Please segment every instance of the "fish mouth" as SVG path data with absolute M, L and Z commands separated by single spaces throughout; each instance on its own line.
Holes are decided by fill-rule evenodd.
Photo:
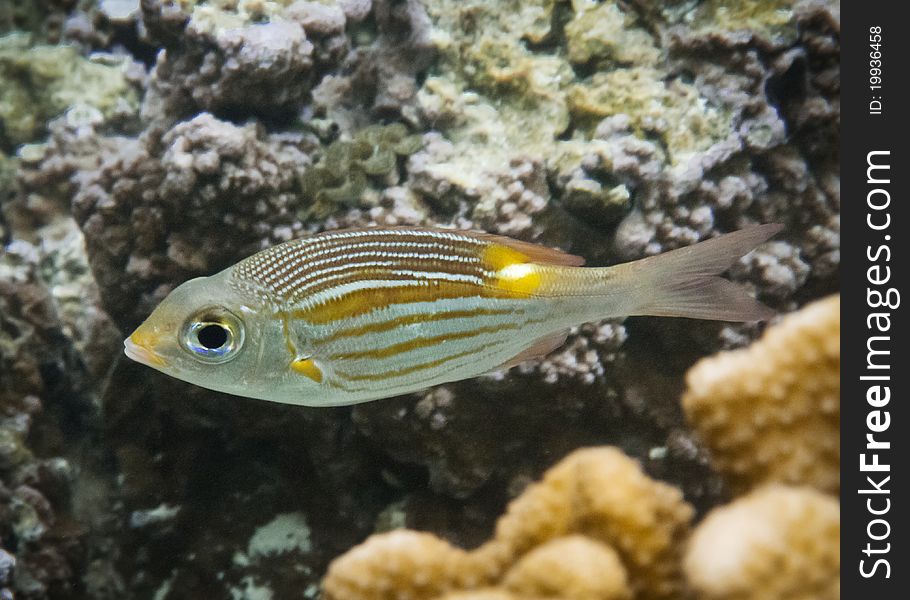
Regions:
M 153 350 L 146 346 L 135 343 L 131 337 L 124 340 L 124 352 L 126 356 L 135 361 L 154 368 L 159 368 L 167 366 L 167 361 Z

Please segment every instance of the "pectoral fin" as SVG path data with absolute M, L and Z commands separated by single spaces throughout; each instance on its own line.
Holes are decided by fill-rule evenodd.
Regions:
M 527 361 L 543 358 L 554 350 L 560 347 L 565 343 L 569 330 L 565 329 L 542 337 L 494 370 L 506 370 Z

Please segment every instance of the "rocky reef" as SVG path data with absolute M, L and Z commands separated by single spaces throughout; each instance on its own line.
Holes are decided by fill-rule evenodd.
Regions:
M 565 345 L 540 361 L 417 394 L 346 408 L 308 409 L 227 396 L 169 379 L 120 357 L 120 339 L 181 281 L 215 272 L 268 245 L 325 229 L 382 224 L 480 229 L 561 248 L 603 266 L 662 252 L 756 223 L 782 222 L 783 232 L 735 265 L 730 275 L 783 315 L 839 289 L 839 6 L 822 0 L 653 2 L 645 0 L 0 0 L 0 598 L 298 598 L 325 595 L 336 598 L 554 598 L 558 589 L 572 598 L 746 598 L 837 598 L 830 579 L 838 481 L 836 300 L 813 305 L 762 335 L 762 325 L 647 318 L 586 324 L 572 331 Z M 722 573 L 711 572 L 713 536 L 727 528 L 766 525 L 780 503 L 803 517 L 773 522 L 779 544 L 806 544 L 805 562 L 789 565 L 812 589 L 785 580 L 772 590 L 764 570 L 782 545 Z M 818 525 L 815 546 L 793 523 Z M 603 478 L 625 482 L 604 496 Z M 741 556 L 758 556 L 744 536 Z M 739 436 L 745 419 L 763 423 Z

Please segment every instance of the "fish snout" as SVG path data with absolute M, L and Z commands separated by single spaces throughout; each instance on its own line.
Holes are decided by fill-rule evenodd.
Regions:
M 168 363 L 156 350 L 162 335 L 156 329 L 145 324 L 143 324 L 132 333 L 129 338 L 124 340 L 124 352 L 130 359 L 154 368 L 166 367 Z

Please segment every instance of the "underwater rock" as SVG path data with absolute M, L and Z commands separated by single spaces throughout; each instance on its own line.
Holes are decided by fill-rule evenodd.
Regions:
M 175 3 L 163 1 L 143 0 L 142 19 L 148 30 L 164 47 L 154 66 L 142 110 L 145 118 L 159 123 L 159 127 L 167 128 L 177 120 L 202 111 L 212 112 L 220 116 L 244 117 L 254 115 L 274 118 L 299 110 L 311 87 L 316 50 L 303 25 L 290 15 L 284 19 L 285 2 L 238 2 L 233 4 L 205 3 Z
M 102 292 L 103 304 L 124 330 L 138 323 L 167 292 L 167 288 L 188 277 L 213 272 L 260 248 L 279 224 L 290 224 L 298 200 L 293 193 L 297 176 L 309 162 L 304 137 L 298 134 L 267 134 L 255 125 L 237 126 L 204 113 L 189 121 L 180 123 L 158 140 L 151 138 L 106 137 L 81 134 L 62 124 L 57 129 L 32 181 L 64 177 L 73 201 L 73 211 L 86 237 L 89 260 Z
M 614 65 L 645 65 L 658 63 L 660 51 L 648 31 L 641 26 L 641 21 L 634 12 L 624 11 L 616 1 L 600 2 L 592 0 L 574 0 L 572 3 L 573 17 L 565 26 L 566 45 L 569 59 L 572 63 L 589 67 L 605 68 Z
M 686 576 L 697 596 L 709 600 L 784 600 L 798 598 L 810 598 L 820 600 L 838 600 L 840 595 L 840 507 L 836 497 L 823 494 L 811 488 L 770 485 L 756 490 L 722 507 L 713 510 L 693 532 L 684 561 Z
M 81 589 L 81 566 L 89 555 L 88 534 L 79 521 L 110 508 L 102 504 L 82 512 L 77 505 L 77 497 L 86 484 L 76 485 L 76 448 L 91 432 L 96 412 L 90 391 L 92 385 L 61 316 L 66 301 L 56 293 L 69 274 L 44 271 L 55 251 L 47 246 L 40 248 L 18 238 L 5 246 L 0 256 L 0 539 L 9 546 L 0 549 L 0 591 L 7 589 L 23 599 L 72 596 Z M 45 282 L 47 275 L 57 279 L 57 284 Z M 98 558 L 110 559 L 99 551 Z M 77 278 L 68 285 L 80 285 Z
M 717 225 L 730 222 L 735 229 L 756 222 L 781 222 L 789 225 L 784 242 L 794 248 L 785 252 L 795 258 L 789 279 L 797 283 L 784 296 L 791 299 L 807 286 L 833 290 L 830 263 L 839 245 L 839 166 L 836 150 L 839 113 L 837 39 L 839 24 L 834 4 L 821 2 L 783 3 L 793 10 L 766 3 L 742 3 L 742 11 L 755 10 L 754 18 L 769 19 L 788 34 L 784 36 L 764 33 L 725 36 L 696 25 L 664 25 L 662 37 L 674 69 L 690 73 L 699 92 L 709 101 L 734 115 L 735 136 L 654 177 L 636 178 L 631 184 L 635 189 L 636 209 L 619 227 L 615 244 L 618 251 L 630 258 L 663 251 L 725 230 Z M 779 277 L 765 283 L 755 279 L 755 269 L 749 279 L 772 302 Z M 704 3 L 700 10 L 733 16 L 718 3 Z M 754 31 L 743 26 L 749 19 L 723 21 L 741 31 Z M 795 308 L 794 303 L 778 300 L 772 303 L 783 308 Z M 756 50 L 773 48 L 771 58 L 765 58 Z
M 126 74 L 131 62 L 123 57 L 97 55 L 89 59 L 82 57 L 74 46 L 30 45 L 29 37 L 19 33 L 0 37 L 0 108 L 0 147 L 7 149 L 35 140 L 44 133 L 47 121 L 61 114 L 68 108 L 79 105 L 86 105 L 96 108 L 107 118 L 126 119 L 138 110 L 138 94 Z
M 682 401 L 688 418 L 710 451 L 715 467 L 728 478 L 734 490 L 741 491 L 772 482 L 811 486 L 824 492 L 837 493 L 840 485 L 840 297 L 834 296 L 813 303 L 787 316 L 767 330 L 761 339 L 745 349 L 725 352 L 699 361 L 687 374 L 687 389 Z

